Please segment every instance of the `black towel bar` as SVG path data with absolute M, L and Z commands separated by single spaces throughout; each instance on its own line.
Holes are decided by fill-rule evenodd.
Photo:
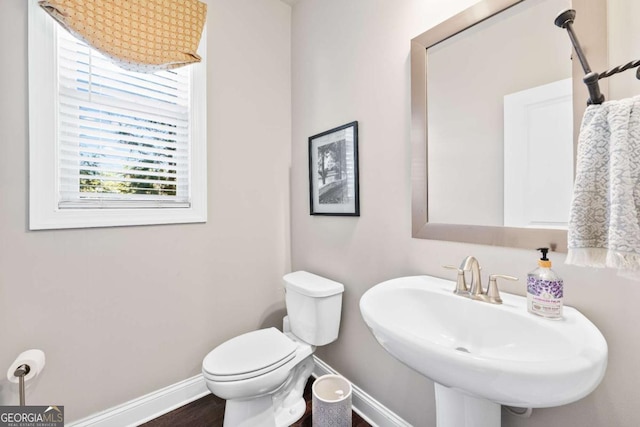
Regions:
M 573 29 L 573 23 L 575 19 L 576 13 L 574 9 L 569 9 L 562 12 L 555 18 L 554 22 L 556 26 L 566 29 L 568 33 L 574 48 L 585 74 L 583 81 L 587 86 L 589 93 L 589 97 L 588 104 L 601 104 L 605 99 L 600 90 L 598 81 L 603 78 L 607 78 L 613 75 L 627 70 L 632 68 L 636 68 L 640 66 L 640 60 L 632 61 L 621 66 L 617 66 L 602 73 L 597 73 L 592 71 L 575 33 Z M 640 80 L 640 67 L 636 72 L 636 77 Z

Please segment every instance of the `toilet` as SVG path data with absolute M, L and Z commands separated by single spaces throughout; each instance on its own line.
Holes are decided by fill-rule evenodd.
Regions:
M 284 275 L 287 313 L 283 320 L 283 333 L 273 327 L 245 333 L 220 344 L 204 358 L 202 368 L 203 375 L 208 388 L 213 394 L 226 400 L 224 420 L 224 427 L 287 427 L 301 418 L 307 408 L 303 396 L 305 385 L 313 370 L 314 364 L 312 355 L 316 347 L 331 343 L 338 338 L 344 285 L 302 270 Z

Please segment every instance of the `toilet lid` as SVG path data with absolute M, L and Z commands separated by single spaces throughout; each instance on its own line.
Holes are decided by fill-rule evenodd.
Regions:
M 219 381 L 232 381 L 254 377 L 270 371 L 286 363 L 295 356 L 296 344 L 284 334 L 275 328 L 267 328 L 243 334 L 224 342 L 209 353 L 203 361 L 203 370 L 205 374 Z

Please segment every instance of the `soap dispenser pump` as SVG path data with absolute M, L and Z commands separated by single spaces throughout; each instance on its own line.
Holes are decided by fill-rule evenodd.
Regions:
M 551 261 L 547 258 L 548 248 L 538 248 L 542 255 L 538 262 L 538 268 L 528 274 L 527 281 L 527 304 L 529 312 L 546 318 L 554 319 L 558 319 L 562 318 L 563 299 L 563 281 L 551 268 Z

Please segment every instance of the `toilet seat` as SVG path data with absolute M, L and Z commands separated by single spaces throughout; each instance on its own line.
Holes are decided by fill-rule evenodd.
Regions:
M 221 382 L 236 381 L 253 378 L 275 370 L 293 359 L 296 354 L 297 344 L 276 328 L 267 328 L 243 334 L 224 342 L 209 353 L 203 361 L 203 375 L 211 380 Z

